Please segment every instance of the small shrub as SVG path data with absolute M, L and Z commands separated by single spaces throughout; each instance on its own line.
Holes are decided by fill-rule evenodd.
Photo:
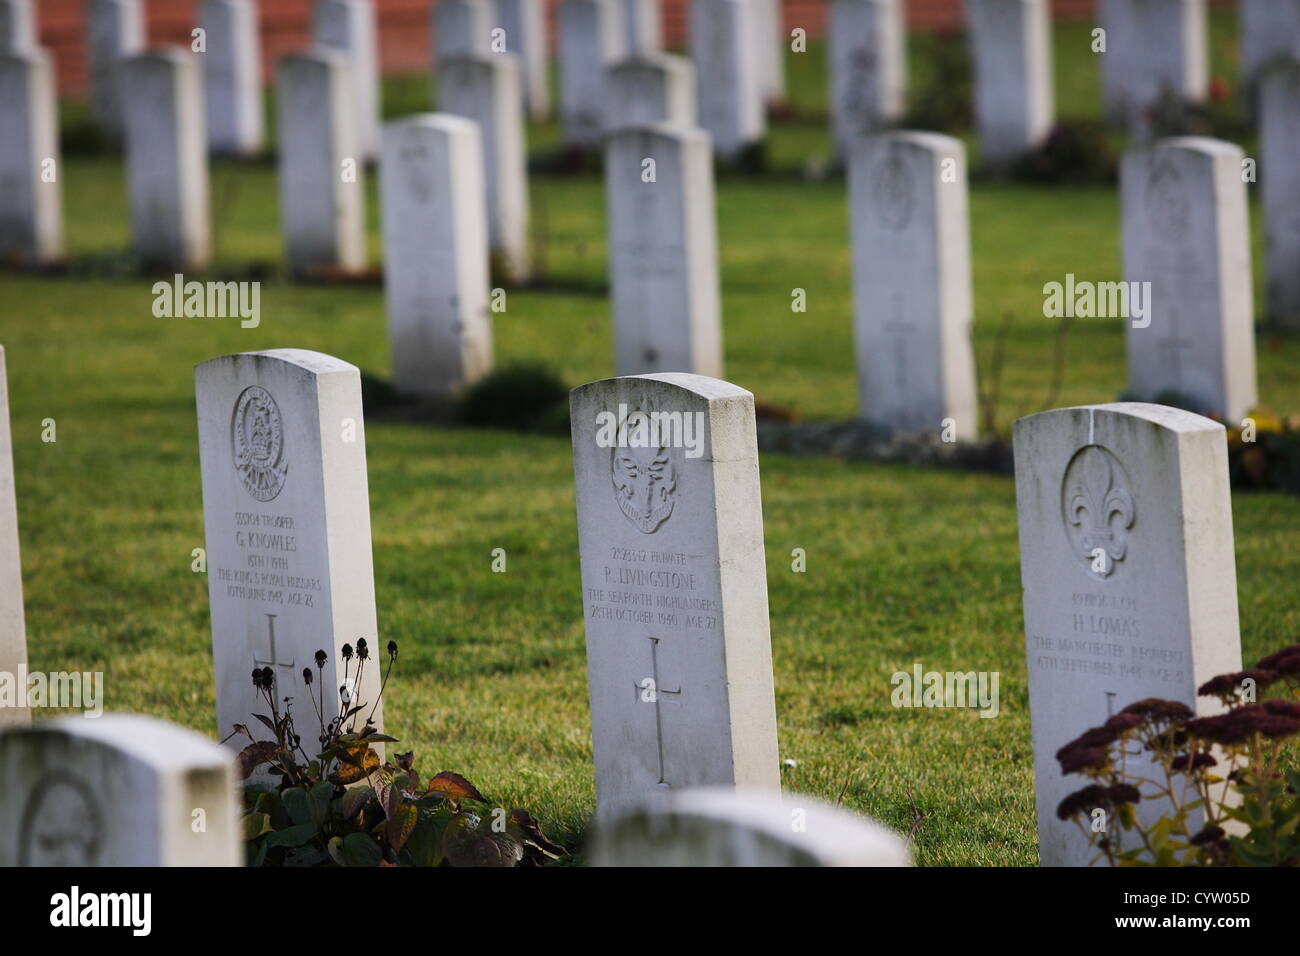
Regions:
M 1117 179 L 1117 158 L 1104 125 L 1096 122 L 1069 121 L 1056 124 L 1041 147 L 1017 160 L 1011 169 L 1012 177 L 1022 181 L 1049 184 L 1113 184 Z
M 460 401 L 460 418 L 466 424 L 482 427 L 502 428 L 531 432 L 568 433 L 568 389 L 555 373 L 543 365 L 521 364 L 493 371 L 466 390 Z

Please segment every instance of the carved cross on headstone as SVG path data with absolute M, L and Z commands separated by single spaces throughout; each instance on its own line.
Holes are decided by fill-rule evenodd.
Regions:
M 266 615 L 268 626 L 269 650 L 268 659 L 260 659 L 255 653 L 254 664 L 259 667 L 268 666 L 279 668 L 286 668 L 289 680 L 293 682 L 296 668 L 296 663 L 293 657 L 287 662 L 280 661 L 276 651 L 274 623 L 276 615 L 268 613 Z M 281 678 L 277 675 L 276 680 L 278 686 L 281 682 Z
M 666 779 L 661 705 L 664 694 L 671 698 L 680 696 L 682 692 L 680 686 L 673 690 L 663 689 L 660 684 L 657 649 L 660 639 L 655 637 L 648 637 L 651 644 L 651 676 L 637 681 L 636 686 L 640 700 L 654 705 L 655 714 L 656 745 L 658 765 L 658 785 L 668 787 Z

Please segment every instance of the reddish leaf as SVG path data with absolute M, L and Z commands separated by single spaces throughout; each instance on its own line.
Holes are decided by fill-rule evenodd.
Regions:
M 459 774 L 449 771 L 443 771 L 430 780 L 428 792 L 442 792 L 453 798 L 467 798 L 483 803 L 488 802 L 484 796 L 467 780 Z
M 379 768 L 380 760 L 374 750 L 368 747 L 353 747 L 339 755 L 340 764 L 335 772 L 329 775 L 329 781 L 337 786 L 343 786 L 360 781 Z
M 415 829 L 419 816 L 417 808 L 412 803 L 403 803 L 396 808 L 394 812 L 388 813 L 386 823 L 386 832 L 389 845 L 395 851 L 402 848 Z
M 258 767 L 274 758 L 280 746 L 274 741 L 258 741 L 244 748 L 238 755 L 236 761 L 236 767 L 241 779 L 247 779 Z

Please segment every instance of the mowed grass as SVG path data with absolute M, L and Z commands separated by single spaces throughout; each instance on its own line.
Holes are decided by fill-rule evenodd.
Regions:
M 1036 844 L 1013 485 L 1008 477 L 765 455 L 762 471 L 777 710 L 785 786 L 844 804 L 914 835 L 920 864 L 1034 864 Z M 384 379 L 389 369 L 381 289 L 263 283 L 260 327 L 242 330 L 235 320 L 154 318 L 150 278 L 42 278 L 0 275 L 0 340 L 7 352 L 31 667 L 105 671 L 108 708 L 148 712 L 215 735 L 206 578 L 189 568 L 203 537 L 192 365 L 219 353 L 291 346 L 331 352 Z M 400 671 L 388 690 L 388 725 L 426 774 L 460 770 L 493 799 L 530 808 L 551 832 L 576 845 L 595 803 L 569 443 L 565 439 L 370 420 L 367 435 L 380 641 L 400 641 Z M 796 173 L 806 159 L 826 154 L 823 58 L 817 46 L 787 60 L 797 118 L 772 130 L 770 176 L 719 178 L 718 202 L 728 379 L 806 418 L 847 418 L 855 412 L 847 209 L 842 181 L 803 182 Z M 1041 317 L 1042 284 L 1070 273 L 1097 281 L 1121 278 L 1117 196 L 1109 190 L 976 184 L 971 195 L 978 356 L 987 371 L 998 322 L 1011 312 L 997 426 L 1041 407 L 1049 391 L 1055 324 Z M 530 182 L 535 233 L 545 254 L 546 286 L 509 291 L 507 312 L 494 316 L 497 362 L 544 360 L 571 385 L 612 374 L 601 181 L 596 176 L 535 175 Z M 1297 637 L 1300 500 L 1255 493 L 1233 497 L 1244 656 L 1249 660 Z M 212 173 L 218 275 L 280 260 L 274 167 L 215 164 Z M 74 260 L 111 262 L 129 243 L 122 169 L 116 158 L 70 155 L 64 167 L 68 241 Z M 919 661 L 927 670 L 999 671 L 1003 712 L 988 721 L 965 711 L 892 709 L 889 677 Z M 1123 331 L 1115 320 L 1080 320 L 1071 332 L 1058 404 L 1111 401 L 1124 389 Z M 1097 81 L 1085 25 L 1058 27 L 1056 72 L 1063 115 L 1096 115 Z M 1299 342 L 1260 338 L 1262 400 L 1284 412 L 1300 411 Z M 394 114 L 427 107 L 425 77 L 391 80 L 387 107 Z M 1233 77 L 1231 19 L 1215 18 L 1214 72 Z M 529 141 L 538 157 L 556 144 L 554 128 L 532 128 Z M 790 311 L 792 289 L 807 290 L 808 312 Z M 791 571 L 791 549 L 807 550 L 807 573 Z M 507 573 L 490 570 L 494 547 L 508 552 Z M 57 422 L 57 443 L 40 441 L 45 418 Z M 372 176 L 370 218 L 380 261 Z

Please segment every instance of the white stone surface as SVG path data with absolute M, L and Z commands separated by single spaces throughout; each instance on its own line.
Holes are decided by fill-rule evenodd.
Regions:
M 1171 95 L 1184 100 L 1197 101 L 1204 99 L 1208 91 L 1208 60 L 1205 0 L 1098 0 L 1099 22 L 1106 32 L 1107 52 L 1100 54 L 1103 96 L 1106 112 L 1113 122 L 1125 122 L 1136 136 L 1148 136 L 1151 130 L 1151 112 L 1162 97 Z
M 1300 59 L 1300 0 L 1238 0 L 1241 43 L 1242 73 L 1248 83 L 1255 82 L 1264 68 L 1277 59 Z
M 626 126 L 636 126 L 660 122 L 686 127 L 697 126 L 695 70 L 690 60 L 673 54 L 655 53 L 624 59 L 607 69 L 606 84 L 607 101 L 605 125 L 608 132 Z
M 379 141 L 379 118 L 381 114 L 381 91 L 379 79 L 379 55 L 375 11 L 371 0 L 316 0 L 313 15 L 313 39 L 317 46 L 338 50 L 347 55 L 349 63 L 349 76 L 354 102 L 354 119 L 358 148 L 366 161 L 377 158 Z
M 1230 143 L 1199 137 L 1180 137 L 1130 149 L 1122 159 L 1121 180 L 1125 280 L 1150 283 L 1148 327 L 1125 322 L 1130 396 L 1143 401 L 1163 401 L 1173 392 L 1197 411 L 1237 422 L 1257 403 L 1250 240 L 1246 191 L 1242 178 L 1242 149 Z
M 560 104 L 565 140 L 569 145 L 585 148 L 595 147 L 601 142 L 605 104 L 605 74 L 608 67 L 625 56 L 621 0 L 561 0 L 558 10 L 560 69 Z
M 548 49 L 544 0 L 495 0 L 496 21 L 505 31 L 506 51 L 517 55 L 520 62 L 520 78 L 526 112 L 535 119 L 546 119 L 550 110 L 550 98 L 548 68 Z
M 127 867 L 185 866 L 228 867 L 242 866 L 244 853 L 239 802 L 231 756 L 199 733 L 142 715 L 110 714 L 94 719 L 66 717 L 0 733 L 0 866 Z M 201 810 L 203 827 L 195 826 Z
M 828 56 L 830 67 L 830 102 L 837 147 L 842 156 L 853 137 L 889 124 L 901 116 L 905 103 L 906 75 L 906 34 L 901 0 L 832 0 L 829 5 Z
M 124 112 L 127 178 L 134 250 L 150 265 L 196 270 L 206 265 L 211 251 L 211 235 L 206 137 L 204 120 L 201 67 L 196 56 L 184 48 L 164 48 L 143 53 L 121 63 L 121 86 Z
M 1049 134 L 1054 120 L 1054 102 L 1051 51 L 1051 14 L 1049 0 L 966 0 L 966 10 L 974 62 L 976 113 L 982 162 L 995 166 L 1003 165 L 1040 146 Z
M 442 396 L 454 393 L 490 370 L 492 358 L 485 189 L 481 139 L 478 124 L 462 117 L 427 113 L 385 125 L 383 134 L 380 191 L 385 254 L 384 274 L 394 386 L 403 393 Z
M 363 269 L 367 261 L 365 210 L 364 169 L 356 142 L 348 59 L 337 51 L 319 50 L 282 57 L 277 72 L 278 182 L 286 261 L 291 274 L 302 275 L 339 270 L 351 273 Z M 356 176 L 344 179 L 345 162 Z
M 971 333 L 973 310 L 965 149 L 959 140 L 934 133 L 893 132 L 858 138 L 851 146 L 848 166 L 853 256 L 854 319 L 861 417 L 895 431 L 942 434 L 945 420 L 952 419 L 958 441 L 976 438 L 977 408 Z
M 11 53 L 0 53 L 0 127 L 6 132 L 0 138 L 0 259 L 31 265 L 59 260 L 63 252 L 62 189 L 56 89 L 52 62 L 47 52 L 35 47 Z
M 85 11 L 86 21 L 90 111 L 93 119 L 103 132 L 112 137 L 120 137 L 124 125 L 121 86 L 120 60 L 141 53 L 145 45 L 145 30 L 141 0 L 86 0 Z
M 1048 411 L 1016 421 L 1014 428 L 1016 488 L 1041 863 L 1046 866 L 1085 866 L 1096 854 L 1074 822 L 1056 818 L 1061 799 L 1087 784 L 1081 775 L 1064 776 L 1055 755 L 1062 746 L 1134 702 L 1151 697 L 1180 701 L 1200 713 L 1212 713 L 1221 706 L 1195 691 L 1208 678 L 1241 668 L 1232 520 L 1225 431 L 1222 425 L 1188 412 L 1157 405 L 1122 403 Z M 1157 801 L 1144 801 L 1140 812 L 1151 821 L 1167 808 Z
M 657 801 L 679 789 L 698 786 L 756 787 L 779 792 L 779 771 L 753 394 L 728 383 L 702 376 L 668 373 L 602 380 L 574 389 L 570 400 L 598 818 Z M 680 428 L 662 431 L 650 447 L 634 447 L 636 412 L 676 421 Z M 600 412 L 635 426 L 621 448 L 613 428 L 601 429 Z
M 1260 208 L 1264 219 L 1267 286 L 1267 314 L 1271 323 L 1300 330 L 1300 60 L 1273 64 L 1262 75 L 1259 90 L 1259 187 L 1261 194 Z
M 517 57 L 506 52 L 476 56 L 451 57 L 441 62 L 437 76 L 439 111 L 467 118 L 477 123 L 481 133 L 488 216 L 488 242 L 497 275 L 513 282 L 525 281 L 529 274 L 529 205 L 524 118 Z
M 5 349 L 0 344 L 0 671 L 17 689 L 19 672 L 25 670 L 27 661 L 25 623 L 10 423 Z M 13 706 L 0 706 L 0 728 L 27 724 L 30 718 L 25 695 L 21 699 L 15 698 Z
M 753 0 L 756 6 L 756 47 L 760 65 L 759 74 L 760 96 L 764 103 L 781 103 L 785 99 L 786 89 L 784 55 L 789 39 L 784 29 L 781 0 Z
M 436 56 L 434 66 L 444 58 L 468 54 L 486 54 L 490 52 L 491 33 L 496 18 L 491 0 L 437 0 L 432 7 L 432 15 Z
M 663 48 L 662 25 L 662 13 L 659 0 L 619 0 L 624 31 L 624 37 L 622 49 L 625 55 L 632 56 L 659 52 Z
M 206 52 L 203 56 L 208 143 L 211 153 L 246 157 L 256 153 L 263 147 L 265 122 L 262 92 L 262 74 L 257 5 L 252 0 L 203 0 L 199 10 L 200 23 L 206 33 Z
M 749 0 L 692 0 L 690 11 L 690 36 L 691 54 L 696 70 L 698 89 L 697 105 L 700 124 L 710 134 L 716 155 L 726 161 L 734 160 L 748 148 L 761 142 L 767 132 L 762 91 L 762 70 L 757 39 L 759 25 L 758 8 Z
M 605 179 L 609 259 L 616 370 L 621 375 L 661 371 L 690 372 L 703 375 L 721 376 L 723 359 L 716 220 L 712 163 L 707 135 L 699 130 L 661 124 L 617 130 L 606 139 Z M 653 161 L 653 181 L 649 181 L 649 161 Z
M 632 810 L 596 828 L 589 858 L 592 866 L 657 867 L 812 867 L 911 866 L 908 842 L 900 835 L 863 816 L 808 796 L 748 789 L 698 788 L 671 793 L 662 807 Z
M 29 0 L 0 0 L 0 53 L 29 51 L 38 45 L 35 12 Z
M 227 736 L 236 722 L 261 730 L 252 715 L 266 710 L 249 677 L 255 666 L 273 670 L 277 702 L 291 696 L 294 724 L 310 756 L 321 730 L 316 711 L 322 694 L 326 719 L 339 714 L 339 688 L 349 684 L 354 701 L 367 707 L 354 721 L 359 732 L 373 707 L 376 727 L 383 729 L 383 709 L 378 697 L 385 644 L 377 633 L 360 375 L 358 368 L 331 356 L 305 350 L 287 349 L 220 356 L 196 366 L 195 375 L 219 738 Z M 365 637 L 372 657 L 359 676 L 359 661 L 344 662 L 340 649 Z M 330 659 L 321 672 L 312 658 L 322 648 Z M 249 742 L 237 735 L 227 745 L 239 750 Z M 314 683 L 305 687 L 302 672 L 310 667 Z

